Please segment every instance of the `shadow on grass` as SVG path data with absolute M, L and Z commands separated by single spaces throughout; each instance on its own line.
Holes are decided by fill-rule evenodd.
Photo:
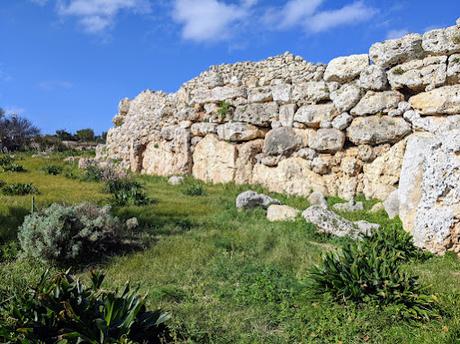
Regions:
M 22 207 L 8 207 L 8 210 L 6 214 L 0 214 L 0 243 L 5 243 L 15 239 L 17 235 L 18 227 L 24 222 L 24 217 L 30 213 L 30 209 Z

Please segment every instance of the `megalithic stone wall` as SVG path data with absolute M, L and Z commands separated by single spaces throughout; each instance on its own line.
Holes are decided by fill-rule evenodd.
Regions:
M 185 84 L 174 94 L 146 90 L 131 100 L 125 99 L 120 102 L 119 111 L 113 121 L 115 125 L 109 132 L 106 145 L 98 148 L 98 159 L 117 159 L 124 167 L 143 173 L 161 175 L 193 174 L 196 178 L 215 183 L 233 182 L 264 185 L 272 191 L 307 196 L 314 190 L 348 199 L 362 193 L 368 198 L 384 199 L 398 188 L 408 139 L 412 143 L 412 135 L 425 132 L 434 137 L 460 127 L 460 21 L 455 26 L 429 31 L 423 35 L 410 34 L 401 38 L 374 44 L 366 54 L 334 58 L 328 65 L 307 63 L 303 58 L 287 53 L 258 62 L 248 62 L 215 66 Z M 415 194 L 423 186 L 421 181 L 419 186 L 405 185 L 400 188 L 402 207 L 406 228 L 412 231 L 418 221 L 415 212 L 422 196 Z M 404 180 L 406 184 L 414 181 L 407 174 Z M 455 201 L 460 195 L 457 181 Z M 419 171 L 419 181 L 423 180 L 423 173 Z M 438 151 L 448 152 L 441 146 Z

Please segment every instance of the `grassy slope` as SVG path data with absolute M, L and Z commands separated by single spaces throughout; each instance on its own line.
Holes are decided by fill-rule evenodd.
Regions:
M 442 320 L 428 323 L 414 323 L 402 322 L 395 318 L 389 308 L 381 310 L 375 307 L 343 306 L 326 300 L 316 301 L 310 299 L 306 289 L 308 268 L 320 261 L 321 252 L 341 247 L 341 241 L 316 234 L 313 227 L 300 219 L 292 223 L 268 223 L 263 211 L 237 212 L 234 206 L 235 196 L 247 187 L 228 185 L 206 186 L 207 195 L 198 197 L 186 196 L 182 193 L 183 186 L 169 186 L 164 178 L 142 176 L 138 179 L 146 186 L 149 196 L 157 200 L 154 205 L 116 209 L 117 214 L 124 219 L 136 215 L 141 222 L 141 230 L 155 236 L 155 243 L 145 251 L 111 259 L 104 268 L 108 271 L 108 285 L 120 286 L 127 280 L 140 283 L 143 291 L 148 292 L 151 304 L 172 312 L 172 327 L 184 342 L 241 343 L 362 343 L 455 343 L 454 339 L 460 332 L 460 268 L 457 258 L 450 256 L 434 258 L 427 262 L 409 267 L 421 275 L 422 281 L 438 294 L 447 313 Z M 34 182 L 43 193 L 37 197 L 38 204 L 43 205 L 53 201 L 74 202 L 89 200 L 101 203 L 108 199 L 102 192 L 102 186 L 96 183 L 85 183 L 60 177 L 47 176 L 39 170 L 48 160 L 27 158 L 22 162 L 31 172 L 27 174 L 0 174 L 0 180 Z M 1 197 L 0 214 L 8 216 L 0 224 L 3 236 L 11 237 L 17 224 L 30 207 L 30 197 Z M 35 263 L 21 261 L 2 265 L 0 269 L 0 284 L 24 283 L 23 279 L 34 279 L 42 267 Z M 365 219 L 385 224 L 399 224 L 390 220 L 382 212 L 374 215 L 364 211 L 344 215 L 352 219 Z M 309 204 L 303 199 L 275 195 L 287 204 L 303 209 Z M 366 202 L 367 210 L 373 202 Z M 331 204 L 340 200 L 330 199 Z

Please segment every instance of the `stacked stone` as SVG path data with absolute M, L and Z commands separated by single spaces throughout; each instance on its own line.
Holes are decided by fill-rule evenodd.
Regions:
M 146 91 L 132 100 L 122 100 L 114 120 L 115 127 L 109 131 L 107 145 L 97 150 L 99 158 L 118 159 L 126 168 L 145 173 L 163 175 L 193 174 L 196 178 L 215 183 L 234 182 L 238 183 L 261 184 L 273 191 L 306 196 L 315 191 L 350 199 L 361 192 L 368 198 L 385 199 L 398 188 L 408 136 L 418 132 L 426 132 L 435 135 L 460 127 L 460 25 L 433 30 L 422 35 L 410 34 L 401 38 L 374 44 L 368 54 L 346 56 L 333 59 L 328 65 L 314 64 L 288 53 L 259 62 L 247 62 L 214 66 L 196 78 L 186 83 L 174 94 Z

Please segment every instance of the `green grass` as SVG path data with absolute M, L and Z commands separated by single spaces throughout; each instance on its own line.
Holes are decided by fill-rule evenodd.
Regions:
M 206 193 L 199 197 L 184 195 L 182 186 L 169 186 L 165 177 L 138 176 L 137 180 L 143 185 L 149 198 L 155 200 L 150 205 L 115 208 L 114 212 L 123 219 L 138 216 L 141 231 L 154 240 L 146 250 L 112 258 L 100 268 L 107 271 L 107 286 L 121 286 L 128 280 L 141 285 L 141 291 L 147 292 L 151 308 L 160 307 L 172 314 L 171 327 L 178 343 L 416 343 L 455 343 L 460 334 L 460 265 L 456 256 L 434 257 L 423 263 L 415 263 L 406 267 L 421 276 L 422 283 L 439 296 L 441 306 L 445 312 L 441 321 L 413 322 L 401 321 L 390 307 L 381 308 L 375 305 L 360 306 L 351 304 L 341 305 L 329 300 L 313 301 L 306 288 L 308 282 L 307 273 L 312 266 L 320 262 L 322 253 L 340 248 L 346 239 L 331 238 L 315 233 L 314 227 L 301 219 L 291 223 L 269 223 L 263 210 L 240 212 L 235 209 L 234 201 L 239 192 L 247 190 L 249 186 L 221 185 L 204 185 Z M 102 204 L 110 202 L 110 195 L 103 193 L 103 184 L 43 174 L 43 166 L 51 164 L 63 165 L 61 157 L 33 159 L 25 155 L 19 162 L 25 166 L 28 172 L 19 174 L 0 174 L 0 178 L 8 182 L 32 182 L 42 193 L 36 197 L 37 207 L 45 206 L 53 202 L 76 203 L 88 200 Z M 15 237 L 16 227 L 30 210 L 30 197 L 0 197 L 0 237 L 8 241 Z M 13 286 L 25 287 L 27 281 L 34 280 L 45 267 L 37 263 L 20 260 L 0 265 L 0 292 Z M 365 201 L 365 211 L 341 214 L 352 220 L 367 220 L 387 225 L 401 226 L 400 220 L 389 220 L 384 211 L 374 214 L 368 213 L 374 201 Z M 309 203 L 303 198 L 269 194 L 298 209 L 305 209 Z M 342 201 L 337 198 L 329 198 L 329 205 Z M 259 187 L 250 187 L 258 191 L 267 192 Z M 83 271 L 81 275 L 87 279 L 87 273 Z

